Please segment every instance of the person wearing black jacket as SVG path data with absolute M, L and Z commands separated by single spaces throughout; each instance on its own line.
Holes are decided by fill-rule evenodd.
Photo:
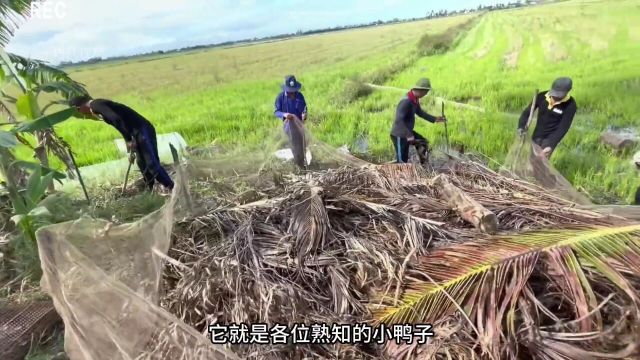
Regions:
M 144 178 L 145 184 L 148 190 L 152 190 L 156 180 L 166 188 L 173 189 L 174 183 L 160 163 L 158 152 L 155 128 L 146 118 L 127 106 L 110 100 L 102 99 L 93 99 L 89 96 L 78 96 L 70 100 L 70 106 L 74 107 L 82 114 L 87 115 L 97 120 L 102 120 L 117 129 L 126 141 L 128 152 L 136 152 L 137 164 Z
M 403 97 L 397 106 L 395 120 L 392 127 L 390 136 L 394 146 L 396 154 L 396 159 L 398 163 L 404 163 L 408 162 L 409 152 L 409 146 L 414 145 L 423 164 L 427 161 L 428 141 L 422 136 L 413 130 L 415 125 L 415 119 L 416 115 L 432 123 L 446 121 L 445 117 L 436 117 L 423 111 L 420 106 L 419 99 L 427 95 L 431 88 L 429 79 L 424 78 L 419 80 L 415 86 Z
M 543 149 L 541 155 L 549 159 L 554 150 L 567 133 L 571 126 L 577 110 L 576 101 L 568 94 L 572 89 L 572 79 L 563 77 L 557 79 L 553 82 L 552 87 L 549 91 L 545 91 L 538 94 L 535 101 L 535 107 L 538 111 L 537 123 L 532 136 L 532 141 Z M 518 132 L 522 137 L 526 132 L 526 127 L 531 107 L 530 103 L 520 116 L 518 127 Z

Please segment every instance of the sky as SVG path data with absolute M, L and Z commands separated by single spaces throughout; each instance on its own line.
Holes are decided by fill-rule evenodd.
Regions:
M 344 25 L 367 23 L 371 21 L 422 17 L 432 10 L 474 8 L 481 4 L 488 5 L 503 1 L 491 0 L 450 0 L 446 1 L 410 0 L 185 0 L 169 1 L 165 0 L 44 0 L 33 4 L 31 16 L 22 23 L 6 49 L 10 52 L 56 64 L 62 61 L 77 61 L 97 57 L 125 56 L 148 52 L 274 35 Z

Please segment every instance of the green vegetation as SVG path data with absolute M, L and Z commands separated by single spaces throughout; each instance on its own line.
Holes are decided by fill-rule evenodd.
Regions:
M 191 146 L 208 144 L 215 140 L 219 144 L 235 144 L 260 143 L 265 135 L 281 125 L 273 116 L 273 104 L 285 74 L 294 73 L 303 84 L 303 93 L 308 99 L 310 115 L 309 121 L 317 125 L 312 129 L 321 139 L 333 144 L 351 143 L 368 122 L 381 124 L 387 130 L 391 108 L 371 119 L 361 108 L 361 103 L 341 109 L 335 95 L 341 93 L 348 79 L 394 67 L 414 51 L 418 37 L 426 31 L 440 33 L 472 16 L 462 16 L 332 33 L 272 43 L 226 49 L 217 49 L 161 59 L 100 67 L 95 66 L 73 70 L 69 73 L 75 80 L 86 85 L 86 89 L 95 97 L 107 97 L 128 104 L 153 121 L 159 133 L 179 131 Z M 76 159 L 81 166 L 119 158 L 113 142 L 120 135 L 113 129 L 98 122 L 73 120 L 56 127 L 56 132 L 69 143 L 77 154 Z M 345 125 L 341 132 L 329 131 L 341 125 Z M 395 100 L 399 97 L 395 94 L 390 97 Z
M 534 89 L 546 89 L 556 76 L 571 76 L 574 80 L 574 93 L 579 109 L 573 128 L 554 155 L 553 163 L 571 182 L 595 196 L 616 195 L 629 201 L 637 185 L 636 175 L 627 158 L 619 158 L 598 143 L 598 136 L 610 125 L 636 127 L 640 108 L 636 98 L 640 93 L 640 61 L 635 55 L 640 49 L 639 39 L 640 9 L 635 1 L 625 0 L 615 2 L 574 0 L 540 6 L 354 30 L 226 49 L 217 49 L 147 60 L 74 68 L 70 76 L 85 85 L 94 97 L 112 98 L 132 106 L 153 121 L 159 133 L 179 131 L 190 145 L 217 144 L 238 145 L 260 142 L 280 124 L 272 115 L 274 97 L 285 74 L 294 73 L 301 81 L 309 104 L 311 131 L 320 139 L 332 145 L 353 145 L 358 138 L 367 138 L 372 157 L 386 161 L 391 160 L 392 154 L 388 133 L 400 92 L 367 89 L 361 83 L 370 82 L 405 89 L 423 75 L 431 78 L 435 90 L 424 100 L 427 110 L 437 114 L 440 110 L 433 97 L 466 102 L 485 108 L 485 112 L 447 107 L 450 141 L 465 144 L 466 151 L 478 151 L 501 162 L 514 138 L 517 117 L 527 104 Z M 75 149 L 80 166 L 119 158 L 113 141 L 119 133 L 104 124 L 75 120 L 59 125 L 56 131 Z M 416 128 L 437 146 L 444 142 L 444 126 L 419 122 Z
M 419 39 L 417 47 L 417 54 L 422 57 L 445 53 L 457 44 L 457 40 L 460 40 L 466 33 L 469 29 L 473 27 L 474 23 L 473 19 L 471 19 L 453 27 L 446 32 L 434 34 L 432 33 L 426 33 Z
M 574 80 L 574 95 L 579 109 L 573 127 L 563 141 L 553 159 L 554 166 L 577 187 L 582 187 L 596 197 L 604 193 L 616 194 L 630 202 L 638 184 L 637 175 L 628 158 L 620 158 L 598 143 L 599 134 L 611 125 L 637 128 L 640 105 L 636 100 L 640 92 L 640 61 L 635 55 L 640 49 L 638 38 L 640 9 L 635 1 L 600 2 L 569 1 L 544 6 L 492 13 L 484 17 L 453 50 L 445 54 L 421 59 L 410 69 L 399 75 L 390 85 L 403 86 L 428 69 L 440 96 L 463 101 L 481 99 L 480 105 L 489 110 L 484 114 L 465 111 L 448 111 L 450 116 L 449 131 L 452 140 L 462 142 L 472 149 L 501 160 L 512 142 L 518 115 L 527 105 L 534 89 L 546 90 L 556 76 L 571 76 Z M 442 137 L 442 129 L 431 126 L 428 132 L 434 140 Z M 498 112 L 513 113 L 507 115 Z

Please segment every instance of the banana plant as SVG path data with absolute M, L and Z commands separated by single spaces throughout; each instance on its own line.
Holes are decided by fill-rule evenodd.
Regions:
M 35 232 L 39 226 L 45 223 L 43 221 L 49 213 L 47 209 L 37 205 L 44 197 L 49 186 L 55 180 L 59 181 L 65 178 L 65 175 L 47 167 L 44 167 L 39 164 L 25 161 L 15 160 L 11 152 L 11 148 L 17 145 L 15 138 L 10 132 L 0 131 L 0 174 L 5 180 L 4 186 L 7 192 L 13 208 L 14 215 L 11 219 L 22 231 L 25 236 L 29 241 L 29 245 L 34 251 L 36 248 L 36 241 Z M 15 171 L 25 171 L 31 173 L 24 187 L 16 183 Z
M 10 87 L 19 89 L 20 93 L 17 97 L 13 97 L 2 91 L 2 97 L 4 101 L 0 107 L 5 113 L 9 111 L 9 119 L 21 118 L 22 122 L 18 122 L 12 131 L 20 142 L 28 145 L 23 133 L 31 133 L 35 136 L 36 144 L 33 148 L 35 156 L 43 167 L 49 167 L 48 152 L 59 158 L 66 165 L 68 176 L 72 178 L 75 165 L 69 154 L 69 145 L 54 132 L 53 125 L 68 119 L 76 113 L 73 109 L 66 107 L 62 110 L 48 114 L 44 114 L 51 106 L 66 104 L 68 99 L 73 96 L 87 93 L 82 84 L 75 81 L 66 73 L 41 61 L 29 59 L 13 54 L 8 53 L 0 48 L 0 81 L 5 89 Z M 42 94 L 55 94 L 61 97 L 41 107 L 42 102 L 40 98 Z M 18 116 L 13 116 L 5 103 L 14 104 Z
M 75 94 L 86 94 L 83 85 L 71 79 L 67 73 L 41 61 L 29 59 L 18 55 L 7 53 L 4 48 L 22 21 L 30 15 L 33 0 L 0 1 L 0 112 L 5 114 L 10 123 L 17 123 L 18 119 L 30 122 L 44 117 L 44 119 L 29 126 L 12 132 L 18 141 L 26 145 L 31 146 L 22 134 L 26 131 L 31 132 L 35 135 L 37 145 L 33 148 L 35 155 L 43 166 L 48 166 L 47 150 L 62 160 L 68 170 L 74 167 L 67 151 L 69 147 L 63 140 L 56 135 L 52 127 L 53 124 L 68 119 L 72 112 L 67 109 L 52 114 L 52 118 L 44 116 L 49 107 L 62 102 Z M 39 96 L 44 93 L 57 93 L 63 97 L 40 108 Z M 20 94 L 15 97 L 8 95 L 5 90 L 9 87 L 17 88 Z M 7 142 L 8 135 L 5 131 L 0 141 Z M 15 105 L 16 115 L 11 108 L 11 104 Z M 71 177 L 73 172 L 69 171 Z

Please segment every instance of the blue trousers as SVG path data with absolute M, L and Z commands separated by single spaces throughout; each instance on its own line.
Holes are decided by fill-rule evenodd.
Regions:
M 154 128 L 146 126 L 140 129 L 133 135 L 136 143 L 136 152 L 137 164 L 140 170 L 143 175 L 146 187 L 150 190 L 153 189 L 156 180 L 157 181 L 169 189 L 173 189 L 174 183 L 166 171 L 160 163 L 157 147 L 156 133 Z

